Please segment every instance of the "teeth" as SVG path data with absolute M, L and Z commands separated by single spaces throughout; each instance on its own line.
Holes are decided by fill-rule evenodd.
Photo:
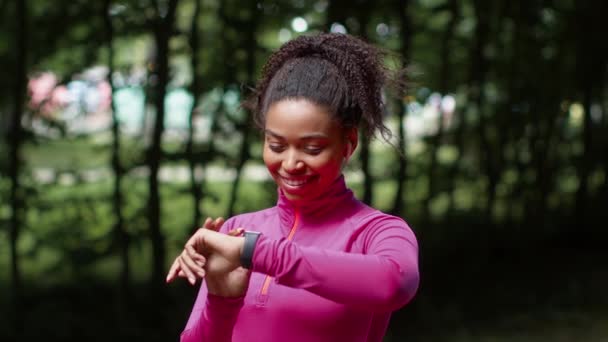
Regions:
M 292 180 L 283 178 L 283 182 L 286 184 L 290 186 L 294 186 L 295 187 L 300 186 L 308 182 L 308 180 Z

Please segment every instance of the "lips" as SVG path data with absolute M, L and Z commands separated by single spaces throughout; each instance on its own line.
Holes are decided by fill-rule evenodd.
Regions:
M 290 188 L 300 188 L 314 180 L 317 177 L 313 176 L 306 177 L 290 178 L 284 177 L 279 175 L 282 184 Z

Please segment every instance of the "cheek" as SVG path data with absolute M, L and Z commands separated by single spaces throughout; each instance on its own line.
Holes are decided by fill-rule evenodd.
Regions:
M 318 173 L 330 174 L 339 173 L 341 169 L 341 159 L 336 159 L 330 155 L 324 158 L 320 158 L 315 160 L 311 160 L 308 164 L 311 168 L 315 169 Z
M 269 171 L 271 171 L 271 172 L 276 170 L 280 164 L 280 162 L 276 156 L 274 156 L 268 148 L 264 147 L 263 151 L 263 155 L 262 155 L 264 163 Z

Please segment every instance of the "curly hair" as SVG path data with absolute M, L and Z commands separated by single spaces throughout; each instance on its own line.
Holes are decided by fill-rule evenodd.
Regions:
M 253 113 L 256 125 L 260 128 L 264 127 L 266 113 L 272 104 L 283 99 L 305 99 L 326 108 L 343 127 L 357 127 L 364 136 L 372 137 L 377 130 L 386 140 L 391 135 L 389 129 L 383 124 L 384 106 L 382 90 L 389 77 L 389 72 L 383 65 L 383 59 L 387 53 L 353 35 L 330 33 L 321 33 L 314 35 L 305 35 L 289 41 L 271 55 L 262 70 L 262 75 L 254 93 L 245 104 Z

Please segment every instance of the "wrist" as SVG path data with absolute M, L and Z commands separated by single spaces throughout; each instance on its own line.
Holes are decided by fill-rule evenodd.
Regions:
M 242 268 L 237 268 L 229 273 L 222 275 L 209 276 L 205 277 L 205 281 L 208 294 L 220 297 L 231 298 L 240 297 L 245 295 L 248 289 L 251 273 L 250 271 Z

